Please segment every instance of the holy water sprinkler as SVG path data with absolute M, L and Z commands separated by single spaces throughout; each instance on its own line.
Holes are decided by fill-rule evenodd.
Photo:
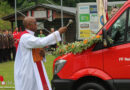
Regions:
M 71 18 L 66 26 L 67 27 L 74 22 L 73 21 Z

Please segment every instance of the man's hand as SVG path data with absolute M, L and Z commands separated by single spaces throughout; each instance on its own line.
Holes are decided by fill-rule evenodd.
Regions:
M 58 28 L 60 29 L 58 30 L 60 34 L 64 33 L 65 31 L 66 33 L 67 27 L 60 27 L 62 28 Z
M 45 57 L 45 50 L 43 49 L 41 49 L 39 53 L 41 57 L 42 56 Z

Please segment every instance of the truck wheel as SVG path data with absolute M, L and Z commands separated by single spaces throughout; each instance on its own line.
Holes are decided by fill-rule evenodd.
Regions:
M 103 86 L 97 83 L 89 82 L 91 83 L 86 83 L 80 86 L 79 87 L 77 90 L 106 90 Z

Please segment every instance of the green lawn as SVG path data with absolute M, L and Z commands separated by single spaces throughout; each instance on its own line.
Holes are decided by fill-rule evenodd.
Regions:
M 7 87 L 14 87 L 14 61 L 7 61 L 9 62 L 0 63 L 0 76 L 1 74 L 4 78 L 5 83 L 6 81 L 6 85 L 2 86 L 1 83 L 2 82 L 0 82 L 0 90 L 13 90 L 15 90 L 10 88 L 10 89 L 9 88 L 5 89 Z M 51 55 L 47 55 L 46 57 L 47 61 L 45 64 L 46 69 L 50 82 L 51 80 L 53 75 L 52 71 L 53 65 L 53 61 L 55 58 L 55 57 Z M 1 88 L 1 87 L 5 87 L 3 88 Z

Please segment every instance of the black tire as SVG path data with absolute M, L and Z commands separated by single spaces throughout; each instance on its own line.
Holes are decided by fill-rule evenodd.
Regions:
M 83 84 L 80 86 L 79 87 L 77 90 L 106 90 L 102 85 L 97 83 L 91 82 Z

